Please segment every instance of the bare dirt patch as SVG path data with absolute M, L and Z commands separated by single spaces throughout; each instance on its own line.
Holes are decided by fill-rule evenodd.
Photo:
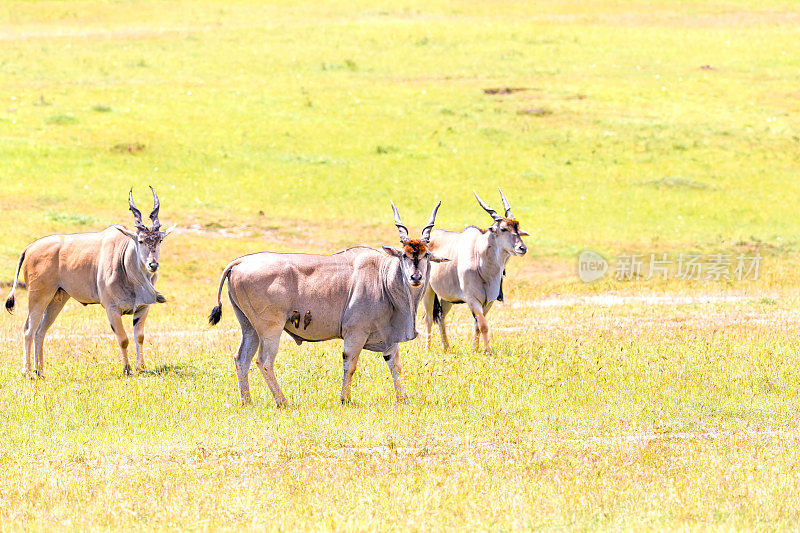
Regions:
M 139 28 L 125 28 L 107 29 L 99 28 L 35 27 L 25 27 L 17 29 L 11 29 L 7 28 L 0 30 L 0 42 L 5 42 L 46 39 L 73 39 L 77 38 L 90 39 L 120 39 L 133 40 L 154 38 L 215 29 L 213 25 L 187 25 L 174 27 L 154 28 L 147 27 Z
M 218 224 L 203 224 L 196 223 L 181 227 L 175 227 L 175 234 L 191 234 L 200 235 L 208 237 L 227 238 L 246 238 L 272 236 L 276 236 L 278 229 L 270 229 L 242 224 L 242 225 L 223 226 Z
M 543 107 L 527 107 L 518 110 L 517 113 L 518 115 L 539 116 L 544 116 L 551 115 L 553 112 L 550 110 Z
M 483 92 L 488 95 L 504 95 L 531 90 L 527 87 L 502 87 L 500 88 L 484 88 Z
M 140 153 L 144 151 L 146 147 L 143 143 L 134 142 L 132 143 L 117 143 L 111 147 L 111 151 L 115 153 L 121 153 L 136 154 Z
M 786 306 L 787 298 L 777 294 L 761 294 L 757 297 L 745 294 L 712 294 L 689 295 L 669 294 L 634 295 L 607 294 L 574 296 L 554 296 L 541 299 L 496 303 L 488 315 L 491 332 L 498 335 L 528 336 L 543 339 L 554 334 L 577 336 L 591 334 L 644 337 L 653 335 L 736 332 L 741 335 L 781 334 L 800 327 L 800 311 Z M 455 337 L 472 338 L 474 325 L 471 315 L 456 306 L 447 319 L 448 332 Z M 426 329 L 424 322 L 417 325 L 421 335 L 425 337 Z M 438 342 L 438 329 L 434 328 L 434 343 Z M 775 307 L 757 304 L 771 301 Z
M 635 304 L 654 305 L 671 305 L 704 304 L 723 302 L 738 302 L 752 298 L 752 296 L 731 294 L 679 295 L 635 295 L 601 294 L 586 296 L 556 296 L 538 300 L 525 300 L 509 304 L 510 308 L 532 307 L 536 308 L 557 307 L 565 307 L 579 305 L 598 306 L 602 307 L 623 306 Z

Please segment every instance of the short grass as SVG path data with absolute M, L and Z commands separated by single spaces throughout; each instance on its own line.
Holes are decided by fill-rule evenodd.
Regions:
M 0 521 L 9 529 L 486 529 L 797 529 L 798 386 L 797 293 L 800 225 L 794 211 L 800 181 L 798 9 L 793 2 L 356 2 L 316 3 L 108 1 L 4 1 L 0 10 L 0 280 L 7 287 L 22 247 L 43 234 L 96 230 L 116 221 L 130 224 L 125 195 L 132 185 L 142 211 L 149 210 L 148 184 L 160 191 L 163 222 L 181 225 L 164 245 L 159 288 L 170 298 L 148 317 L 147 374 L 122 377 L 117 349 L 100 308 L 69 304 L 46 342 L 47 379 L 28 383 L 19 376 L 25 293 L 21 292 L 17 314 L 0 319 Z M 239 338 L 228 302 L 218 328 L 205 325 L 222 267 L 233 257 L 257 250 L 331 252 L 361 241 L 373 245 L 396 242 L 388 201 L 394 199 L 409 226 L 419 229 L 435 201 L 443 200 L 437 226 L 453 229 L 489 220 L 470 196 L 473 188 L 499 209 L 496 187 L 502 186 L 527 232 L 531 253 L 510 263 L 506 303 L 491 310 L 495 355 L 471 353 L 469 313 L 457 309 L 452 321 L 453 352 L 425 351 L 423 339 L 402 346 L 408 403 L 395 404 L 386 366 L 378 355 L 364 352 L 354 386 L 355 406 L 339 406 L 340 344 L 282 345 L 277 372 L 292 407 L 277 411 L 258 372 L 251 375 L 254 405 L 239 408 L 231 357 Z M 577 282 L 574 257 L 584 248 L 613 256 L 633 252 L 760 253 L 765 263 L 758 282 Z M 644 303 L 642 295 L 690 297 L 669 303 Z

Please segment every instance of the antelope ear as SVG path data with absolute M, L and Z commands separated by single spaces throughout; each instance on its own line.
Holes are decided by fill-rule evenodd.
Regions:
M 429 258 L 428 256 L 429 261 L 437 263 L 449 262 L 451 259 L 443 257 L 438 256 L 433 254 L 429 254 Z
M 174 223 L 173 225 L 168 228 L 164 233 L 163 231 L 162 240 L 166 238 L 177 226 L 177 223 Z
M 402 251 L 396 248 L 388 246 L 382 246 L 383 250 L 390 255 L 397 257 L 401 257 L 404 253 Z
M 520 229 L 519 234 L 521 237 L 525 237 L 530 235 L 529 233 L 523 230 L 521 230 Z
M 138 234 L 130 231 L 120 225 L 116 224 L 112 226 L 123 234 L 135 241 L 138 242 Z

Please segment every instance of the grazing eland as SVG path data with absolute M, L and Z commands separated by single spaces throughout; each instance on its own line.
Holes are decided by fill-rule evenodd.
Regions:
M 32 379 L 30 353 L 32 343 L 34 348 L 35 375 L 43 377 L 44 367 L 43 344 L 46 333 L 68 300 L 73 298 L 84 305 L 99 304 L 103 306 L 122 353 L 123 372 L 127 374 L 131 372 L 127 351 L 128 340 L 122 321 L 122 315 L 132 314 L 137 355 L 136 366 L 139 371 L 146 371 L 143 354 L 144 326 L 150 304 L 167 301 L 155 290 L 161 243 L 174 227 L 162 232 L 160 228 L 159 215 L 160 202 L 153 188 L 154 207 L 150 215 L 153 225 L 149 229 L 143 224 L 141 212 L 135 206 L 131 190 L 129 194 L 129 208 L 134 217 L 136 232 L 131 231 L 120 225 L 113 225 L 99 232 L 47 236 L 28 245 L 20 255 L 11 292 L 5 304 L 7 311 L 12 312 L 15 305 L 15 293 L 22 269 L 28 291 L 28 314 L 24 324 L 23 375 Z
M 391 375 L 398 401 L 406 396 L 400 380 L 401 366 L 398 344 L 416 338 L 415 318 L 418 305 L 427 286 L 431 262 L 444 261 L 429 252 L 428 245 L 440 201 L 433 210 L 420 239 L 409 239 L 409 232 L 392 202 L 395 224 L 399 231 L 402 248 L 383 246 L 381 251 L 366 247 L 354 247 L 333 255 L 317 255 L 262 252 L 238 258 L 225 267 L 218 288 L 218 300 L 209 317 L 210 325 L 220 322 L 222 310 L 221 294 L 224 283 L 228 281 L 228 295 L 242 331 L 241 343 L 234 357 L 235 366 L 242 405 L 251 402 L 248 375 L 254 354 L 259 351 L 257 364 L 278 406 L 286 406 L 287 402 L 275 376 L 274 365 L 282 332 L 286 331 L 296 343 L 343 339 L 343 375 L 340 399 L 343 404 L 350 401 L 350 385 L 362 349 L 382 353 Z
M 530 234 L 520 229 L 518 221 L 514 218 L 509 204 L 500 189 L 500 194 L 506 212 L 502 217 L 482 201 L 475 191 L 473 191 L 479 204 L 493 219 L 493 224 L 487 229 L 469 225 L 461 232 L 437 230 L 432 233 L 429 248 L 432 253 L 451 259 L 448 263 L 432 265 L 429 286 L 423 299 L 428 337 L 426 346 L 430 349 L 432 324 L 438 323 L 445 352 L 449 349 L 445 323 L 445 317 L 454 304 L 467 304 L 475 320 L 474 351 L 479 349 L 479 335 L 483 340 L 487 352 L 491 353 L 488 324 L 486 316 L 494 301 L 503 301 L 502 283 L 506 265 L 512 255 L 523 256 L 528 250 L 521 238 Z

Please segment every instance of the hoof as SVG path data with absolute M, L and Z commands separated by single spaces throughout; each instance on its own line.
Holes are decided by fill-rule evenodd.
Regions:
M 144 373 L 148 371 L 148 368 L 144 365 L 140 366 L 137 366 L 136 370 L 140 373 Z
M 45 378 L 43 371 L 36 370 L 34 373 L 36 378 L 44 380 Z
M 125 365 L 123 369 L 124 376 L 125 375 L 131 375 L 131 369 L 130 365 Z
M 277 408 L 280 409 L 286 409 L 289 407 L 288 402 L 284 401 L 285 402 L 278 402 L 277 404 Z
M 36 378 L 30 372 L 24 371 L 26 372 L 22 372 L 22 375 L 23 379 L 33 380 Z

